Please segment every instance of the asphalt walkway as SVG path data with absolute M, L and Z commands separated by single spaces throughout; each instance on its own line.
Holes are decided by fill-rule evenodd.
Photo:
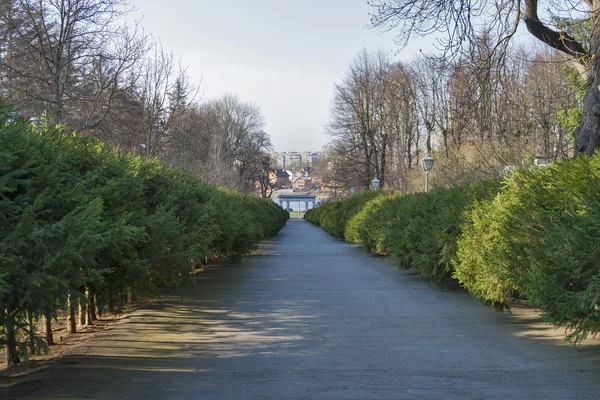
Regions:
M 224 265 L 199 275 L 196 288 L 190 296 L 166 298 L 138 312 L 109 331 L 7 393 L 0 392 L 1 399 L 275 399 L 562 399 L 600 399 L 600 351 L 596 342 L 582 347 L 570 347 L 561 340 L 562 332 L 549 329 L 528 309 L 517 309 L 514 315 L 500 314 L 473 301 L 468 294 L 456 289 L 441 289 L 411 273 L 399 271 L 388 261 L 366 253 L 361 249 L 336 240 L 304 221 L 290 221 L 278 237 L 264 243 L 256 254 L 245 258 L 240 265 Z

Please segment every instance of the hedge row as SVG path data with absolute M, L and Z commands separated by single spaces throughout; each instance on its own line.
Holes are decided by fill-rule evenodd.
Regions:
M 162 289 L 180 287 L 187 282 L 194 267 L 213 257 L 238 257 L 252 250 L 261 239 L 274 235 L 284 226 L 289 214 L 273 202 L 224 190 L 205 184 L 184 171 L 165 167 L 158 161 L 124 155 L 91 138 L 64 133 L 62 129 L 49 126 L 42 121 L 35 126 L 17 118 L 3 105 L 0 111 L 0 343 L 8 349 L 9 362 L 16 362 L 30 353 L 42 351 L 53 340 L 49 334 L 44 341 L 35 330 L 37 320 L 45 317 L 48 329 L 59 311 L 68 309 L 73 319 L 75 307 L 91 306 L 89 311 L 117 308 L 134 295 L 152 295 Z
M 560 161 L 547 168 L 537 168 L 530 172 L 519 171 L 506 180 L 503 190 L 492 200 L 476 205 L 470 213 L 463 228 L 464 232 L 458 244 L 455 277 L 477 298 L 499 309 L 509 309 L 508 299 L 515 296 L 525 297 L 533 305 L 541 310 L 546 320 L 554 324 L 568 328 L 567 338 L 575 343 L 600 330 L 600 155 Z
M 384 195 L 385 191 L 361 191 L 341 201 L 331 201 L 323 204 L 316 208 L 307 210 L 304 217 L 307 220 L 319 226 L 334 237 L 341 239 L 346 239 L 346 226 L 349 220 L 363 208 L 365 204 L 377 197 Z
M 419 270 L 423 276 L 439 281 L 451 279 L 453 271 L 452 258 L 456 254 L 457 242 L 463 220 L 463 213 L 477 201 L 492 197 L 498 192 L 499 184 L 495 182 L 485 182 L 451 189 L 436 188 L 427 193 L 419 193 L 404 195 L 381 191 L 362 192 L 339 202 L 330 202 L 306 213 L 305 218 L 337 237 L 345 238 L 349 242 L 362 244 L 366 248 L 385 253 L 401 268 Z M 335 220 L 341 221 L 335 226 Z M 335 234 L 343 231 L 342 235 Z
M 575 343 L 600 330 L 600 210 L 600 155 L 560 161 L 549 167 L 517 171 L 502 183 L 487 182 L 449 189 L 438 188 L 428 193 L 405 195 L 383 193 L 366 201 L 350 199 L 307 212 L 306 219 L 331 232 L 342 232 L 346 240 L 386 253 L 402 268 L 419 270 L 422 275 L 439 281 L 456 279 L 476 298 L 500 310 L 509 309 L 511 298 L 521 297 L 540 310 L 547 321 L 567 328 L 567 338 Z M 346 206 L 346 202 L 360 203 L 360 210 Z M 340 224 L 334 229 L 330 228 L 335 224 L 334 217 Z M 339 216 L 347 209 L 353 213 Z

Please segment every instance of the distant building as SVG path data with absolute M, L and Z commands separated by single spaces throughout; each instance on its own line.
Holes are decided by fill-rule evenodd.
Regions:
M 319 159 L 320 153 L 315 153 L 311 154 L 311 165 L 309 166 L 313 167 L 317 164 Z
M 269 172 L 269 181 L 271 185 L 277 188 L 281 188 L 289 184 L 290 177 L 286 171 L 282 169 L 276 169 Z
M 321 152 L 278 152 L 273 155 L 273 159 L 275 162 L 275 168 L 281 169 L 295 171 L 305 167 L 313 167 L 318 161 Z
M 294 180 L 293 184 L 293 188 L 294 190 L 305 191 L 311 190 L 312 184 L 312 178 L 310 177 L 306 177 L 302 176 Z

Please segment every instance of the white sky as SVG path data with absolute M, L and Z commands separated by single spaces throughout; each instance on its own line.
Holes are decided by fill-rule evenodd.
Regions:
M 328 120 L 333 84 L 341 80 L 349 63 L 363 47 L 397 52 L 398 48 L 393 44 L 394 32 L 382 33 L 367 28 L 370 8 L 363 0 L 138 0 L 133 18 L 141 20 L 146 32 L 160 40 L 166 51 L 170 50 L 188 66 L 188 72 L 193 81 L 202 81 L 201 92 L 203 99 L 218 97 L 226 93 L 237 94 L 240 99 L 260 106 L 266 121 L 266 131 L 270 134 L 275 151 L 319 151 L 327 141 L 324 127 Z M 422 39 L 417 45 L 403 50 L 399 58 L 409 61 L 422 45 L 430 50 L 434 39 Z

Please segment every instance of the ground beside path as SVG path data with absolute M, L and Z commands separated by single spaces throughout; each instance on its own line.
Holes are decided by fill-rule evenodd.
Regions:
M 570 347 L 561 340 L 562 332 L 547 328 L 531 310 L 518 308 L 513 315 L 499 314 L 475 302 L 461 290 L 442 290 L 416 276 L 395 269 L 389 261 L 372 256 L 358 248 L 336 240 L 304 221 L 290 221 L 279 236 L 262 244 L 261 249 L 238 265 L 223 265 L 200 274 L 195 291 L 183 297 L 168 297 L 136 312 L 58 362 L 8 391 L 0 391 L 1 399 L 357 399 L 595 399 L 600 397 L 600 348 L 594 340 L 581 347 Z

